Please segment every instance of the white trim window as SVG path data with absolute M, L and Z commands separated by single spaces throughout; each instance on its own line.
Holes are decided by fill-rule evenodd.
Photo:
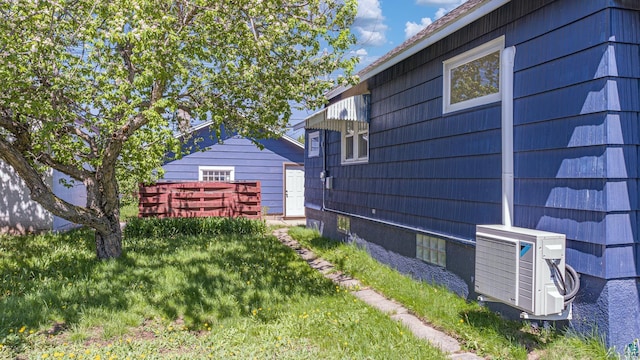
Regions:
M 319 156 L 320 144 L 320 139 L 319 132 L 317 131 L 308 134 L 308 157 L 315 157 Z
M 500 79 L 501 63 L 501 54 L 504 47 L 504 36 L 500 37 L 454 57 L 443 62 L 443 113 L 446 113 L 500 101 L 501 97 Z
M 369 123 L 358 121 L 344 121 L 343 130 L 341 133 L 342 139 L 342 164 L 360 163 L 364 163 L 368 161 L 369 149 Z
M 227 166 L 199 166 L 199 181 L 225 182 L 234 181 L 235 179 L 235 168 Z

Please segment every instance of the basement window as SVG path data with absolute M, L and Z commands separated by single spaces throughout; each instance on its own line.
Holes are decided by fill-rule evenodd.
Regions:
M 350 218 L 346 216 L 338 215 L 337 218 L 337 231 L 341 233 L 348 234 L 350 233 Z
M 416 234 L 416 257 L 426 262 L 436 265 L 444 267 L 446 266 L 446 243 L 444 239 L 422 234 Z

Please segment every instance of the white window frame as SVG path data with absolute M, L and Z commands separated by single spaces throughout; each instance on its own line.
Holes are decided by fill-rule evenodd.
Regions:
M 308 157 L 315 157 L 319 156 L 320 144 L 320 139 L 319 132 L 317 131 L 308 134 Z M 316 149 L 313 146 L 315 140 L 316 145 Z
M 364 123 L 366 126 L 361 129 L 360 126 L 364 122 L 350 122 L 354 127 L 353 133 L 347 133 L 347 126 L 349 122 L 345 121 L 342 126 L 341 137 L 341 160 L 343 165 L 349 164 L 353 164 L 364 163 L 368 162 L 369 152 L 369 128 L 368 123 Z M 366 134 L 367 138 L 367 155 L 362 157 L 358 157 L 359 153 L 359 136 Z M 346 143 L 348 138 L 351 138 L 353 142 L 353 158 L 349 159 L 346 158 Z
M 503 72 L 502 53 L 505 45 L 504 36 L 495 39 L 456 56 L 443 62 L 443 114 L 491 103 L 496 102 L 501 100 L 502 92 L 502 85 L 499 81 L 498 88 L 499 92 L 451 104 L 451 73 L 453 69 L 488 55 L 495 52 L 499 52 L 499 72 Z
M 198 177 L 199 181 L 206 181 L 202 179 L 204 178 L 203 173 L 205 171 L 229 171 L 230 180 L 228 181 L 234 181 L 235 179 L 235 167 L 231 166 L 199 166 L 198 171 Z

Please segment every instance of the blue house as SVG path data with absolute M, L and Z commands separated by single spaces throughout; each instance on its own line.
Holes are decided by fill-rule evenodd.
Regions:
M 264 139 L 256 141 L 260 147 L 250 140 L 235 134 L 228 134 L 223 130 L 220 136 L 221 142 L 213 135 L 210 124 L 206 123 L 192 129 L 187 143 L 188 153 L 180 158 L 170 160 L 161 167 L 165 170 L 164 180 L 175 181 L 261 181 L 261 203 L 267 215 L 289 217 L 287 218 L 304 217 L 304 145 L 285 135 L 278 139 Z
M 418 278 L 444 284 L 462 296 L 475 299 L 476 226 L 490 224 L 552 232 L 566 235 L 565 261 L 580 274 L 581 285 L 573 303 L 572 326 L 586 333 L 595 327 L 618 351 L 640 336 L 639 194 L 640 96 L 640 1 L 628 0 L 469 0 L 360 72 L 360 84 L 333 89 L 328 95 L 330 105 L 306 119 L 305 198 L 307 225 L 319 228 L 324 236 L 361 242 L 380 260 Z

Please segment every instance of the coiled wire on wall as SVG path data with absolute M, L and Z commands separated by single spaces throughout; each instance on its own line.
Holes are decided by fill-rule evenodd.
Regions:
M 578 274 L 569 264 L 565 264 L 566 277 L 562 275 L 557 263 L 551 260 L 547 259 L 547 262 L 555 275 L 556 285 L 564 297 L 564 304 L 567 305 L 573 301 L 579 289 L 580 285 L 580 279 Z

